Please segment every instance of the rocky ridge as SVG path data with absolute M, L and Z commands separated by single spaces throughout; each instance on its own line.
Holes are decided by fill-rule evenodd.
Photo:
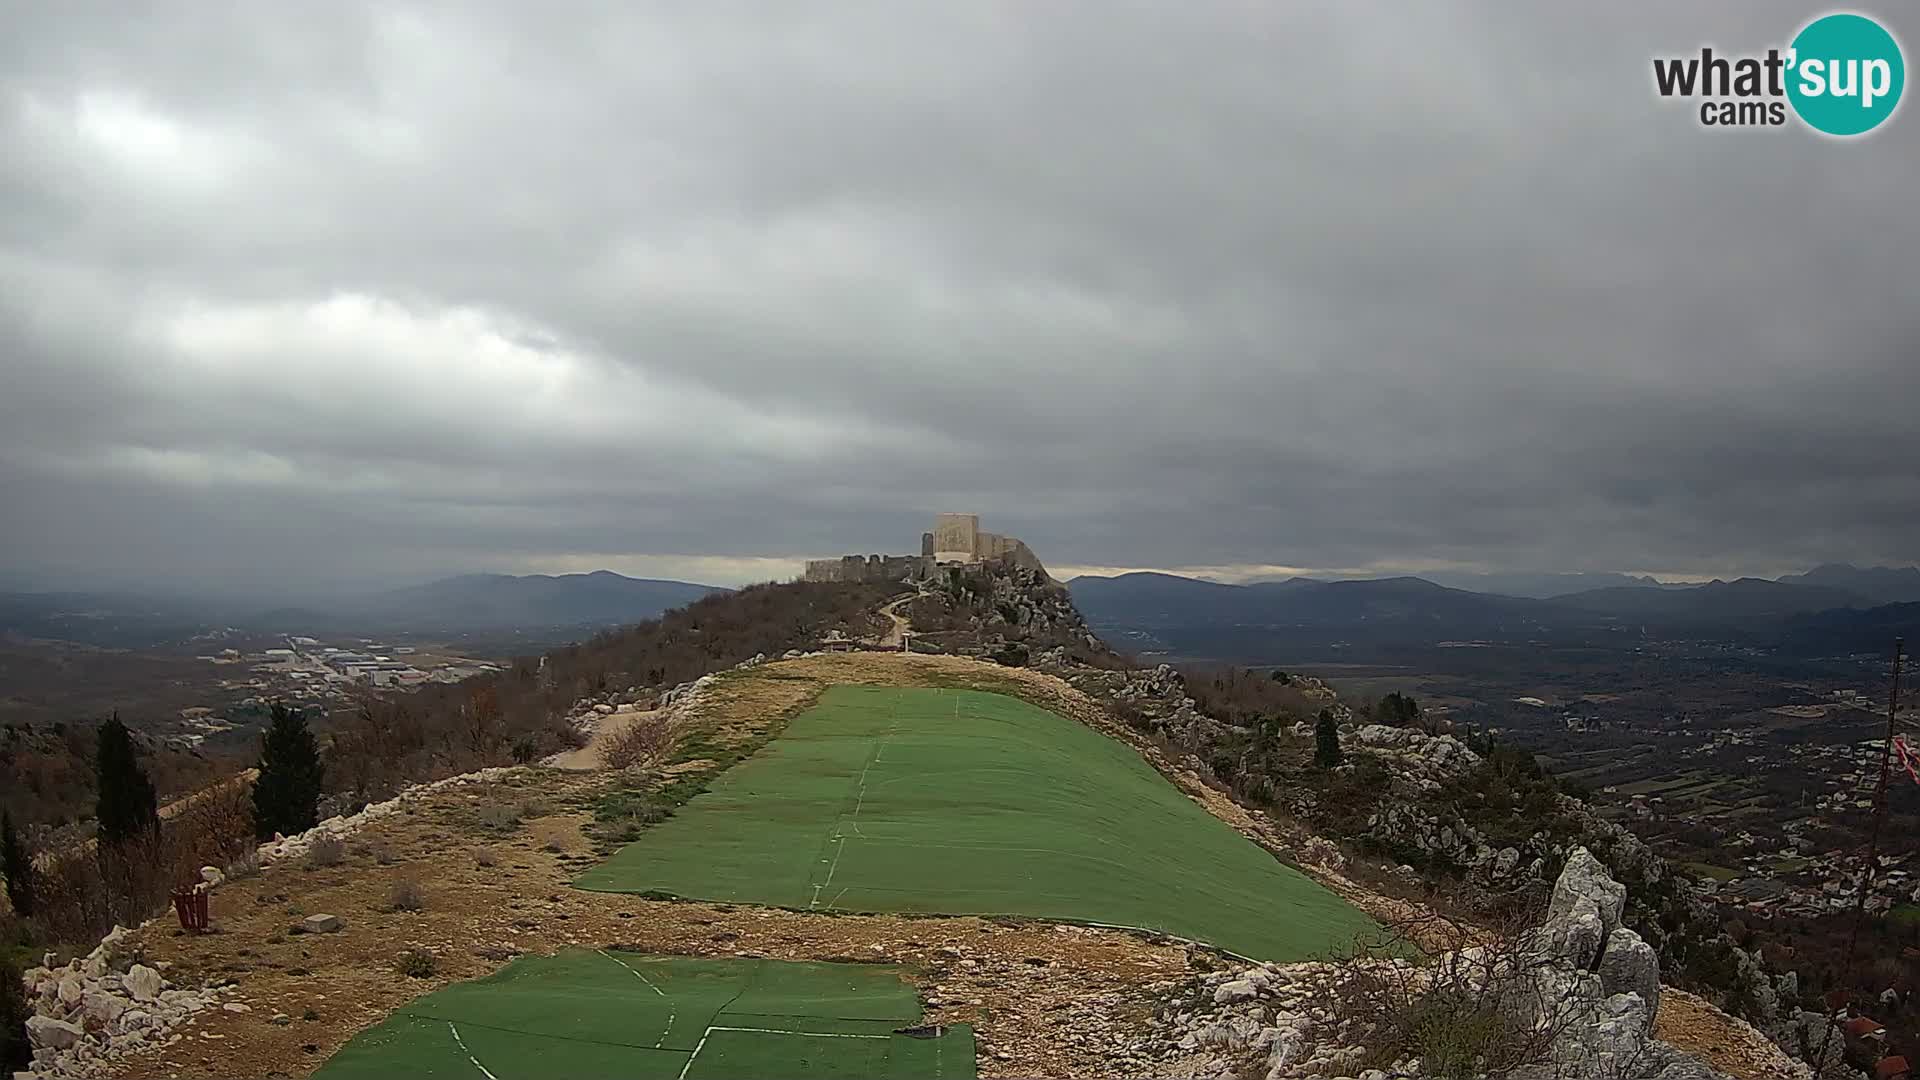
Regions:
M 1172 991 L 1152 1023 L 1154 1034 L 1145 1052 L 1169 1075 L 1188 1077 L 1262 1076 L 1269 1080 L 1321 1077 L 1396 1080 L 1440 1075 L 1415 1039 L 1409 1046 L 1391 1038 L 1394 1008 L 1418 1009 L 1431 999 L 1464 1000 L 1508 1019 L 1516 1032 L 1546 1032 L 1533 1056 L 1503 1073 L 1513 1080 L 1725 1080 L 1727 1076 L 1655 1037 L 1652 1026 L 1661 991 L 1658 961 L 1651 946 L 1621 922 L 1627 891 L 1590 852 L 1579 847 L 1557 879 L 1544 923 L 1513 941 L 1476 945 L 1437 956 L 1424 965 L 1385 956 L 1279 966 L 1270 964 L 1200 975 Z M 1490 1075 L 1450 1062 L 1448 1076 Z M 1356 994 L 1372 995 L 1371 1009 L 1348 1009 Z M 1803 1066 L 1780 1079 L 1812 1076 Z

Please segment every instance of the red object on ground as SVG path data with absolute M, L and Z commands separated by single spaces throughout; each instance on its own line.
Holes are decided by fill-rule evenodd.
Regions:
M 171 896 L 182 928 L 190 931 L 203 932 L 209 928 L 209 895 L 204 885 L 196 885 L 175 890 Z

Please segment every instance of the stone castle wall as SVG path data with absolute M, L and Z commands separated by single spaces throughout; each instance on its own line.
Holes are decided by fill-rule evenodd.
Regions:
M 921 533 L 920 555 L 847 555 L 836 559 L 808 560 L 801 580 L 812 582 L 845 582 L 868 583 L 901 581 L 928 575 L 937 563 L 974 563 L 997 560 L 1045 574 L 1045 568 L 1030 548 L 1017 538 L 981 531 L 976 514 L 938 513 L 932 532 Z
M 801 580 L 812 582 L 877 583 L 903 581 L 915 576 L 923 576 L 932 563 L 929 559 L 917 556 L 873 555 L 849 555 L 834 559 L 808 560 Z

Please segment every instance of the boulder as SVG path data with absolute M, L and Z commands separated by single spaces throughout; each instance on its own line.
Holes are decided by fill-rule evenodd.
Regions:
M 1520 855 L 1519 851 L 1511 846 L 1499 850 L 1493 859 L 1493 876 L 1497 878 L 1504 878 L 1512 874 L 1518 866 Z
M 1215 989 L 1213 999 L 1216 1004 L 1230 1004 L 1252 1000 L 1258 996 L 1258 989 L 1251 980 L 1243 978 L 1224 982 Z
M 153 1001 L 158 997 L 165 983 L 158 971 L 145 965 L 135 964 L 128 971 L 123 980 L 126 990 L 138 1001 Z
M 1592 901 L 1607 934 L 1612 934 L 1621 924 L 1626 896 L 1626 888 L 1610 876 L 1605 866 L 1584 847 L 1576 847 L 1569 856 L 1566 865 L 1554 887 L 1548 909 L 1549 920 L 1564 916 L 1574 911 L 1578 900 L 1583 898 Z
M 1573 909 L 1566 915 L 1548 920 L 1541 928 L 1541 947 L 1557 962 L 1579 970 L 1591 970 L 1601 955 L 1607 936 L 1598 909 L 1590 898 L 1580 897 L 1575 900 Z
M 199 873 L 202 881 L 210 888 L 219 886 L 225 882 L 225 873 L 216 867 L 209 865 L 200 868 Z
M 85 990 L 83 981 L 77 977 L 70 976 L 60 980 L 57 987 L 56 995 L 59 1002 L 63 1007 L 72 1008 L 78 1006 L 82 1000 Z
M 113 1021 L 126 1011 L 127 1007 L 126 1003 L 113 995 L 97 991 L 88 991 L 83 997 L 81 1004 L 81 1013 L 104 1024 Z
M 344 928 L 344 921 L 339 916 L 330 914 L 316 914 L 305 917 L 300 925 L 303 931 L 310 934 L 320 934 L 337 932 Z
M 1660 975 L 1657 954 L 1636 932 L 1620 927 L 1608 935 L 1600 959 L 1598 971 L 1603 992 L 1609 994 L 1636 993 L 1645 1004 L 1649 1018 L 1658 1009 L 1660 990 Z
M 26 1021 L 26 1028 L 30 1043 L 36 1048 L 60 1050 L 74 1046 L 83 1037 L 83 1030 L 74 1024 L 41 1016 L 33 1016 Z

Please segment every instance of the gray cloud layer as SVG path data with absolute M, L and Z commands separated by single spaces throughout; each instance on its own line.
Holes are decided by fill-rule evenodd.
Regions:
M 1713 132 L 1651 93 L 1650 56 L 1781 44 L 1810 12 L 1792 7 L 1305 6 L 1040 4 L 235 4 L 9 5 L 0 50 L 0 563 L 35 579 L 258 584 L 400 577 L 472 568 L 622 568 L 739 580 L 805 555 L 911 546 L 932 510 L 967 508 L 1067 565 L 1776 571 L 1822 560 L 1913 561 L 1920 503 L 1915 183 L 1920 135 L 1910 108 L 1869 139 L 1833 142 L 1796 128 Z

